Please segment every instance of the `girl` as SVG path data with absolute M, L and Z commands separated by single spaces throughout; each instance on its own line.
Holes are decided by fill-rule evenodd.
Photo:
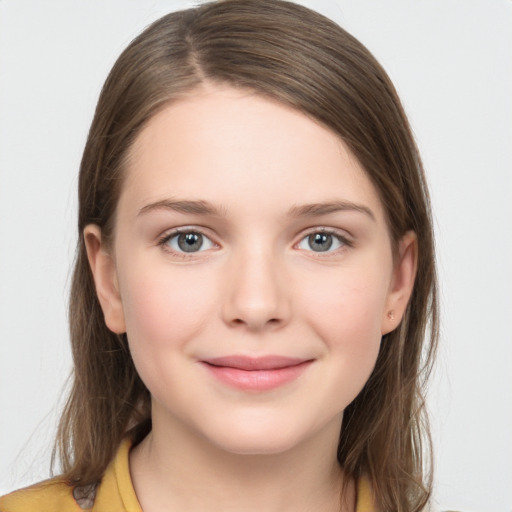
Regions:
M 404 112 L 388 77 L 367 50 L 345 31 L 321 15 L 285 1 L 228 0 L 165 16 L 136 38 L 118 59 L 101 94 L 82 160 L 79 182 L 79 241 L 70 301 L 70 320 L 75 369 L 73 388 L 61 421 L 57 444 L 63 475 L 0 499 L 0 510 L 78 510 L 148 512 L 166 510 L 418 511 L 424 508 L 431 492 L 431 476 L 427 466 L 429 441 L 423 408 L 422 386 L 430 368 L 437 338 L 437 310 L 433 241 L 428 196 L 421 164 Z

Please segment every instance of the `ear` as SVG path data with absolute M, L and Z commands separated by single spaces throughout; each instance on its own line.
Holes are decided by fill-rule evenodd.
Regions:
M 418 246 L 416 234 L 412 231 L 408 231 L 400 240 L 398 248 L 398 253 L 394 265 L 393 274 L 382 320 L 382 335 L 389 333 L 399 325 L 403 317 L 413 290 L 417 269 Z
M 115 262 L 113 257 L 102 241 L 101 227 L 91 224 L 86 226 L 83 233 L 86 247 L 89 264 L 93 275 L 97 295 L 103 312 L 106 325 L 114 333 L 120 334 L 126 332 L 124 316 L 117 278 Z

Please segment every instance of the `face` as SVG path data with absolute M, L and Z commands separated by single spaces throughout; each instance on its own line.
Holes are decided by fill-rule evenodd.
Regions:
M 107 324 L 114 332 L 126 332 L 135 366 L 152 395 L 154 424 L 180 428 L 234 454 L 283 452 L 326 432 L 339 433 L 343 411 L 364 386 L 376 362 L 382 335 L 396 327 L 409 297 L 415 270 L 415 237 L 406 234 L 394 259 L 382 204 L 366 173 L 335 134 L 299 112 L 250 92 L 209 86 L 167 107 L 150 120 L 133 146 L 117 211 L 113 248 L 103 247 L 98 227 L 89 226 L 85 233 L 90 261 Z

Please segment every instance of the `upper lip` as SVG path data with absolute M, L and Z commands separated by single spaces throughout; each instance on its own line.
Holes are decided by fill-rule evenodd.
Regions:
M 310 361 L 310 359 L 299 358 L 276 355 L 271 355 L 255 357 L 240 355 L 232 355 L 228 356 L 204 359 L 203 362 L 213 366 L 226 367 L 250 371 L 265 370 L 274 370 L 298 365 L 305 362 Z

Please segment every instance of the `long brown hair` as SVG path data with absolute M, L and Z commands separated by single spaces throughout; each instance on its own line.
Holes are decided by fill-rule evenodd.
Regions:
M 102 90 L 81 163 L 79 182 L 78 244 L 69 309 L 74 368 L 73 385 L 60 425 L 56 447 L 66 479 L 84 485 L 99 480 L 127 432 L 137 442 L 151 430 L 149 393 L 138 376 L 130 355 L 125 335 L 117 335 L 107 330 L 88 264 L 83 236 L 84 226 L 93 223 L 101 227 L 103 237 L 112 237 L 117 203 L 123 180 L 123 169 L 131 145 L 147 121 L 171 101 L 207 82 L 246 88 L 290 106 L 319 121 L 339 135 L 362 164 L 377 189 L 386 212 L 389 230 L 395 245 L 405 232 L 413 229 L 418 239 L 418 271 L 413 293 L 401 325 L 384 338 L 375 368 L 364 389 L 345 410 L 337 457 L 345 472 L 357 479 L 363 475 L 371 482 L 377 506 L 384 511 L 418 512 L 426 503 L 431 492 L 430 441 L 424 406 L 424 386 L 431 367 L 438 331 L 434 246 L 428 193 L 421 162 L 404 111 L 389 77 L 365 47 L 335 23 L 309 9 L 284 1 L 248 0 L 226 0 L 163 16 L 137 37 L 119 57 Z

